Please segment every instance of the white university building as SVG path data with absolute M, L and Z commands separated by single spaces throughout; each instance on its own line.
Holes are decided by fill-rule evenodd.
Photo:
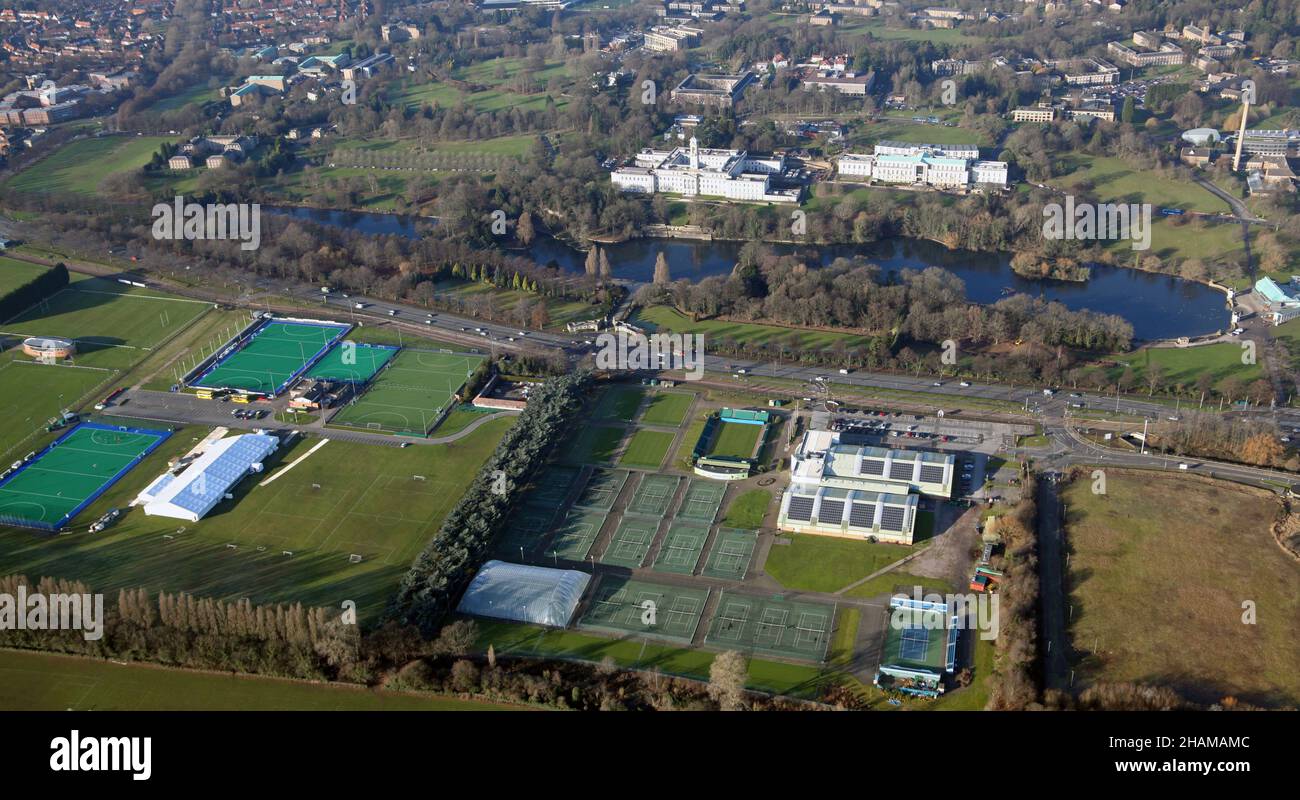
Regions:
M 798 192 L 773 192 L 770 185 L 771 176 L 781 174 L 785 168 L 785 156 L 757 157 L 740 150 L 700 148 L 696 138 L 692 137 L 687 148 L 678 147 L 669 151 L 644 149 L 636 156 L 634 165 L 617 168 L 611 172 L 612 183 L 619 191 L 644 194 L 671 193 L 689 197 L 702 196 L 754 202 L 798 202 Z
M 837 159 L 837 173 L 843 178 L 901 184 L 919 184 L 941 188 L 966 188 L 982 186 L 1006 188 L 1008 166 L 1006 162 L 980 160 L 978 149 L 975 145 L 943 145 L 919 144 L 885 141 L 876 145 L 872 154 L 844 154 Z

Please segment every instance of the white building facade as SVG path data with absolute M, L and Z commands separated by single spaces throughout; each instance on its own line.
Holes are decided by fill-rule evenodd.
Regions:
M 697 139 L 692 137 L 687 148 L 678 147 L 668 151 L 646 149 L 637 154 L 634 165 L 619 168 L 611 171 L 611 181 L 619 191 L 644 194 L 669 193 L 690 197 L 702 196 L 753 202 L 796 202 L 798 196 L 771 192 L 770 176 L 781 174 L 785 168 L 784 156 L 752 157 L 744 151 L 700 148 Z
M 939 145 L 881 142 L 876 145 L 873 154 L 842 154 L 836 162 L 839 176 L 898 184 L 919 184 L 941 188 L 965 188 L 981 186 L 1003 188 L 1007 186 L 1007 166 L 1005 162 L 980 160 L 977 146 L 969 145 Z

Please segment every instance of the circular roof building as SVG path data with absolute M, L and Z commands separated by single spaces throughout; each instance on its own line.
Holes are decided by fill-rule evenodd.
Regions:
M 68 358 L 76 352 L 76 344 L 71 340 L 52 337 L 31 337 L 24 340 L 22 344 L 24 353 L 35 358 Z
M 1211 128 L 1198 128 L 1184 131 L 1181 135 L 1182 140 L 1194 146 L 1205 146 L 1211 144 L 1217 143 L 1221 138 L 1218 130 Z

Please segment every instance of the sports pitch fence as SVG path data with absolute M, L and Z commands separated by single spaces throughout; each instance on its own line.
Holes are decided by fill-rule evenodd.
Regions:
M 189 383 L 192 387 L 219 390 L 237 390 L 277 396 L 328 351 L 330 347 L 348 331 L 348 326 L 283 320 L 265 322 L 219 356 L 201 375 Z

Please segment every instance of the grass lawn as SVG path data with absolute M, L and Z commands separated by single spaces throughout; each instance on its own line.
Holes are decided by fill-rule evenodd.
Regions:
M 774 544 L 770 549 L 764 569 L 771 576 L 788 589 L 824 592 L 834 592 L 914 552 L 916 548 L 899 545 L 875 543 L 808 534 L 791 534 L 789 545 Z
M 755 451 L 760 436 L 765 430 L 764 426 L 733 422 L 722 421 L 707 454 L 714 456 L 726 456 L 749 459 L 755 456 Z
M 623 456 L 620 460 L 620 466 L 658 469 L 672 444 L 675 435 L 670 432 L 642 429 L 633 435 Z
M 586 426 L 581 428 L 571 440 L 565 451 L 565 460 L 574 463 L 611 463 L 614 455 L 626 433 L 625 428 L 617 427 Z
M 100 184 L 109 176 L 144 166 L 163 143 L 171 141 L 169 137 L 145 136 L 106 136 L 78 140 L 68 143 L 48 157 L 34 164 L 9 180 L 4 186 L 7 192 L 39 194 L 68 194 L 97 195 Z
M 3 296 L 38 277 L 49 269 L 49 267 L 6 257 L 0 255 L 0 296 Z
M 738 343 L 785 343 L 795 350 L 818 350 L 827 348 L 839 341 L 847 347 L 866 347 L 873 337 L 826 331 L 806 330 L 770 325 L 712 320 L 693 322 L 685 315 L 668 306 L 650 306 L 638 310 L 632 321 L 653 331 L 661 330 L 676 333 L 699 333 L 714 341 L 730 341 Z
M 1148 365 L 1156 365 L 1161 371 L 1163 384 L 1182 384 L 1190 389 L 1203 374 L 1211 375 L 1215 387 L 1230 377 L 1235 376 L 1248 383 L 1264 377 L 1262 364 L 1242 364 L 1244 350 L 1239 343 L 1225 342 L 1200 347 L 1178 348 L 1146 348 L 1114 357 L 1115 365 L 1104 367 L 1108 380 L 1113 381 L 1119 378 L 1127 365 L 1133 369 L 1135 378 L 1134 391 L 1140 393 L 1145 383 Z
M 686 416 L 695 397 L 693 394 L 677 392 L 657 392 L 652 395 L 649 403 L 641 418 L 641 422 L 646 423 L 676 427 L 680 426 Z
M 1166 685 L 1195 700 L 1212 703 L 1230 695 L 1269 708 L 1300 703 L 1300 673 L 1294 668 L 1300 647 L 1300 594 L 1300 567 L 1278 547 L 1269 530 L 1279 509 L 1270 493 L 1228 483 L 1177 475 L 1110 470 L 1105 495 L 1094 495 L 1087 479 L 1074 481 L 1063 493 L 1071 555 L 1068 580 L 1074 610 L 1070 631 L 1081 684 L 1128 681 Z M 1242 604 L 1248 600 L 1258 612 L 1255 624 L 1244 624 Z
M 302 439 L 268 459 L 267 475 L 246 479 L 237 486 L 234 499 L 223 502 L 198 524 L 131 511 L 109 531 L 95 535 L 79 532 L 52 538 L 17 529 L 0 528 L 0 560 L 8 572 L 83 580 L 95 590 L 110 593 L 126 586 L 235 599 L 248 597 L 256 603 L 293 602 L 336 608 L 345 600 L 354 600 L 364 621 L 374 619 L 384 607 L 401 576 L 477 473 L 479 467 L 514 420 L 504 419 L 487 423 L 462 440 L 445 445 L 419 445 L 404 449 L 333 440 L 289 471 L 284 467 L 321 441 L 314 437 Z M 79 521 L 93 519 L 111 507 L 123 507 L 166 468 L 167 459 L 187 452 L 208 429 L 183 427 L 78 517 Z M 349 563 L 353 552 L 364 556 L 360 564 Z
M 1153 215 L 1152 224 L 1151 247 L 1147 252 L 1134 252 L 1128 239 L 1122 239 L 1111 243 L 1108 248 L 1123 258 L 1131 260 L 1135 255 L 1144 258 L 1151 254 L 1165 260 L 1180 263 L 1184 260 L 1194 258 L 1210 263 L 1228 260 L 1240 261 L 1244 258 L 1245 252 L 1240 225 L 1235 224 L 1193 221 L 1179 224 L 1166 217 Z M 1235 288 L 1241 289 L 1254 282 L 1242 279 Z
M 17 457 L 36 448 L 36 443 L 50 437 L 43 432 L 46 421 L 65 408 L 76 408 L 79 400 L 92 396 L 92 392 L 112 380 L 116 373 L 106 370 L 35 364 L 26 356 L 0 357 L 0 407 L 8 412 L 0 416 L 0 460 L 6 468 L 12 459 L 5 460 L 13 449 Z M 38 433 L 37 439 L 26 439 L 34 431 Z
M 1230 211 L 1223 201 L 1194 183 L 1163 177 L 1154 172 L 1134 169 L 1118 158 L 1095 156 L 1075 153 L 1061 157 L 1060 163 L 1064 171 L 1061 176 L 1051 179 L 1050 183 L 1059 188 L 1074 189 L 1085 181 L 1091 182 L 1093 194 L 1105 202 L 1150 203 L 1158 207 L 1171 207 L 1217 213 Z
M 755 489 L 743 493 L 733 499 L 725 515 L 723 526 L 749 530 L 755 530 L 762 527 L 762 523 L 772 499 L 771 493 L 764 489 Z
M 946 594 L 954 591 L 954 587 L 946 580 L 915 575 L 902 571 L 891 571 L 863 583 L 846 592 L 846 596 L 858 598 L 869 598 L 893 592 L 899 586 L 907 587 L 910 595 L 912 587 L 920 586 L 923 594 L 933 593 Z
M 519 707 L 438 696 L 378 691 L 354 686 L 312 683 L 282 679 L 192 671 L 142 664 L 120 664 L 93 659 L 14 650 L 0 650 L 0 707 L 15 711 L 111 710 L 134 711 L 194 710 L 413 711 L 473 711 L 506 710 Z
M 598 400 L 593 413 L 593 419 L 602 420 L 620 420 L 628 423 L 634 418 L 645 393 L 641 388 L 627 386 L 614 386 L 606 390 Z

